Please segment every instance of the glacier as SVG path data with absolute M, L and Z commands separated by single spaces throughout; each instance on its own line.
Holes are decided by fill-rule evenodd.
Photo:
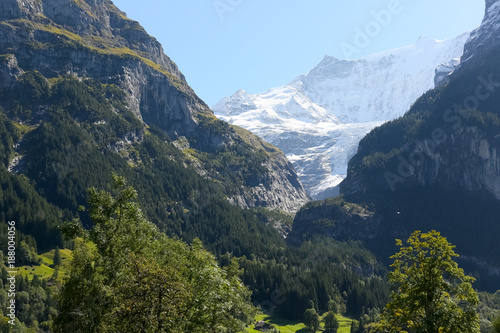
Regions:
M 281 149 L 292 163 L 309 195 L 314 199 L 324 199 L 338 194 L 338 186 L 346 176 L 348 162 L 357 150 L 359 142 L 368 132 L 387 121 L 402 116 L 423 93 L 435 87 L 435 77 L 449 68 L 451 63 L 455 67 L 464 50 L 464 45 L 471 33 L 465 33 L 455 38 L 444 41 L 421 37 L 415 44 L 371 55 L 356 60 L 341 60 L 328 55 L 307 74 L 298 76 L 287 85 L 270 89 L 258 94 L 247 94 L 242 88 L 230 97 L 222 98 L 212 109 L 217 117 L 230 123 L 245 128 Z

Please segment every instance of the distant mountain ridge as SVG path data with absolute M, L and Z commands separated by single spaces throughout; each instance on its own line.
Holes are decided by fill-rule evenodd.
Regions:
M 243 127 L 260 136 L 282 149 L 298 171 L 301 180 L 308 192 L 313 198 L 320 199 L 338 194 L 338 185 L 346 176 L 348 160 L 356 153 L 358 143 L 369 131 L 387 121 L 403 115 L 421 94 L 434 87 L 435 72 L 437 67 L 443 63 L 450 62 L 462 55 L 464 44 L 469 34 L 465 33 L 451 40 L 439 41 L 422 37 L 413 45 L 392 50 L 354 60 L 341 60 L 327 56 L 314 68 L 308 74 L 299 76 L 286 86 L 270 89 L 260 94 L 248 95 L 243 89 L 231 96 L 222 99 L 212 108 L 217 116 L 233 124 Z

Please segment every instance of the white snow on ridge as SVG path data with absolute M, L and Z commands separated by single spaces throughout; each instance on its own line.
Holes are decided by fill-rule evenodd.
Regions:
M 346 61 L 327 56 L 317 67 L 311 70 L 309 74 L 297 77 L 292 83 L 297 89 L 315 103 L 324 107 L 331 112 L 344 123 L 378 121 L 385 121 L 396 118 L 404 113 L 418 97 L 428 90 L 434 88 L 434 70 L 441 64 L 462 55 L 465 42 L 470 34 L 466 33 L 451 40 L 439 41 L 422 37 L 413 45 L 372 55 L 356 60 Z
M 260 94 L 247 94 L 244 90 L 240 90 L 230 97 L 223 98 L 212 108 L 216 116 L 231 123 L 247 129 L 280 148 L 294 165 L 305 188 L 314 200 L 336 195 L 338 191 L 338 185 L 346 176 L 348 162 L 356 152 L 360 140 L 375 127 L 404 114 L 415 100 L 428 90 L 434 88 L 435 69 L 443 63 L 450 63 L 453 59 L 461 56 L 468 34 L 464 34 L 454 39 L 443 41 L 422 38 L 414 45 L 372 55 L 356 60 L 340 60 L 327 56 L 314 68 L 308 74 L 299 76 L 289 84 L 282 87 L 272 88 Z
M 339 123 L 338 119 L 330 112 L 310 100 L 292 86 L 288 85 L 283 87 L 269 89 L 265 93 L 254 95 L 248 95 L 245 91 L 241 89 L 229 98 L 225 98 L 220 101 L 212 108 L 216 114 L 222 116 L 231 123 L 247 128 L 251 124 L 245 125 L 240 125 L 235 122 L 245 122 L 247 119 L 250 123 L 256 121 L 262 121 L 266 124 L 274 123 L 279 124 L 296 121 L 306 123 L 330 122 Z

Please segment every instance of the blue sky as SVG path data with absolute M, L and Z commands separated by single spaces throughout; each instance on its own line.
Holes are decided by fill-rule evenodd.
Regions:
M 328 0 L 113 0 L 116 6 L 126 13 L 129 18 L 139 21 L 152 36 L 156 37 L 163 46 L 166 54 L 177 64 L 196 93 L 211 107 L 222 97 L 231 95 L 241 87 L 249 93 L 258 93 L 272 87 L 285 85 L 298 75 L 306 73 L 328 55 L 342 59 L 355 58 L 415 43 L 422 36 L 438 39 L 452 38 L 466 31 L 474 30 L 480 24 L 484 14 L 484 0 L 381 0 L 362 1 Z

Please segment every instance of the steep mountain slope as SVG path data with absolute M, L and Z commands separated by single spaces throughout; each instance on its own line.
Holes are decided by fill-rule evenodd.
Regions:
M 485 50 L 482 46 L 485 38 L 495 33 L 491 31 L 492 22 L 497 22 L 497 29 L 500 29 L 500 7 L 497 2 L 488 1 L 485 18 L 481 27 L 473 32 L 466 45 L 466 52 L 458 68 L 450 77 L 450 83 L 424 94 L 403 118 L 390 122 L 372 132 L 361 142 L 358 154 L 352 159 L 348 177 L 341 187 L 343 193 L 355 197 L 384 188 L 392 192 L 411 183 L 425 186 L 437 183 L 448 183 L 468 191 L 483 191 L 496 199 L 500 199 L 496 149 L 498 141 L 498 102 L 500 98 L 498 91 L 500 74 L 497 68 L 498 47 Z M 387 167 L 381 176 L 377 173 L 362 171 L 371 169 L 378 170 L 383 166 Z M 372 187 L 376 181 L 386 185 L 376 190 Z M 360 177 L 353 178 L 359 172 Z
M 212 108 L 218 117 L 249 130 L 282 149 L 295 166 L 304 185 L 313 198 L 322 198 L 338 194 L 337 185 L 345 178 L 348 160 L 356 153 L 358 143 L 364 135 L 384 122 L 401 116 L 421 94 L 434 87 L 435 68 L 440 64 L 461 56 L 468 33 L 451 40 L 443 41 L 420 38 L 416 44 L 351 61 L 341 60 L 328 56 L 307 74 L 299 76 L 286 86 L 270 89 L 262 94 L 250 95 L 241 90 L 229 98 L 224 98 Z
M 485 48 L 482 41 L 497 34 L 490 27 L 500 28 L 500 1 L 488 1 L 485 19 L 480 28 L 472 33 L 466 45 L 467 50 L 458 68 L 449 77 L 449 83 L 428 92 L 418 99 L 405 116 L 387 123 L 369 133 L 360 143 L 358 152 L 349 163 L 348 177 L 339 185 L 345 202 L 325 202 L 316 204 L 300 214 L 302 218 L 294 222 L 305 232 L 320 232 L 314 221 L 321 218 L 326 218 L 338 223 L 323 224 L 321 232 L 340 238 L 349 235 L 349 230 L 353 231 L 354 238 L 364 239 L 376 252 L 388 255 L 393 238 L 405 238 L 414 230 L 439 230 L 457 247 L 456 251 L 461 254 L 460 259 L 469 272 L 474 272 L 480 281 L 476 286 L 493 290 L 499 289 L 500 257 L 495 249 L 500 240 L 500 224 L 497 217 L 500 212 L 500 162 L 499 157 L 500 109 L 500 64 L 499 57 L 500 47 Z M 367 210 L 362 217 L 338 207 L 349 207 L 356 204 Z
M 284 244 L 281 235 L 252 211 L 239 208 L 258 207 L 283 211 L 289 214 L 309 200 L 294 170 L 280 150 L 248 132 L 218 120 L 187 84 L 177 67 L 163 52 L 159 43 L 146 33 L 138 23 L 130 20 L 109 1 L 75 1 L 71 0 L 29 1 L 0 0 L 0 11 L 0 203 L 2 221 L 16 220 L 20 237 L 25 234 L 33 236 L 40 251 L 63 245 L 55 226 L 66 220 L 80 218 L 86 226 L 90 223 L 87 213 L 78 211 L 79 206 L 86 204 L 88 187 L 108 189 L 112 171 L 124 176 L 140 192 L 139 201 L 148 217 L 167 233 L 189 241 L 198 236 L 215 254 L 231 253 L 248 256 L 253 253 L 265 257 Z
M 20 89 L 25 73 L 37 73 L 35 81 L 45 89 L 41 94 L 51 90 L 64 74 L 81 79 L 89 78 L 116 90 L 107 94 L 122 94 L 126 102 L 122 109 L 134 126 L 119 133 L 115 141 L 105 143 L 111 151 L 125 153 L 135 143 L 143 143 L 148 126 L 153 126 L 164 132 L 180 148 L 187 152 L 187 161 L 195 165 L 200 174 L 222 183 L 230 200 L 244 207 L 262 206 L 292 212 L 308 200 L 307 195 L 300 184 L 292 167 L 280 151 L 249 133 L 230 126 L 216 119 L 206 105 L 194 93 L 177 67 L 163 52 L 161 45 L 144 31 L 138 23 L 130 20 L 108 0 L 75 1 L 70 0 L 32 1 L 4 0 L 0 3 L 0 12 L 1 88 L 6 91 Z M 36 127 L 48 119 L 45 104 L 25 106 L 31 113 L 12 111 L 17 107 L 16 101 L 8 98 L 12 94 L 4 93 L 3 107 L 10 118 Z M 95 125 L 106 125 L 109 119 L 98 114 L 93 120 Z M 87 115 L 72 115 L 77 122 Z M 18 172 L 22 171 L 23 164 L 18 160 Z M 223 156 L 227 156 L 224 161 L 215 161 Z

